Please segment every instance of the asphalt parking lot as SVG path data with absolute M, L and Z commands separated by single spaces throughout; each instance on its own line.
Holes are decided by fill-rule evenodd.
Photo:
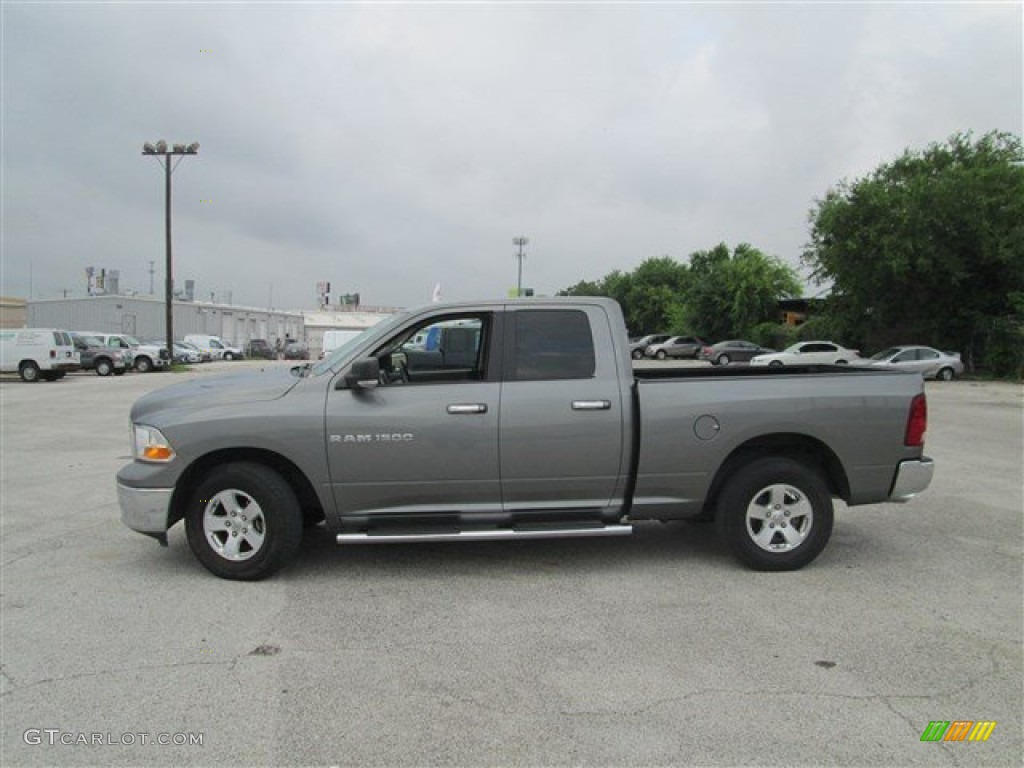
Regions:
M 1024 647 L 1022 527 L 1022 387 L 1003 383 L 928 384 L 930 416 L 927 451 L 938 463 L 930 491 L 908 504 L 839 509 L 832 543 L 815 563 L 798 573 L 758 574 L 741 569 L 718 543 L 712 526 L 643 524 L 632 538 L 338 548 L 321 528 L 309 531 L 299 560 L 267 582 L 231 583 L 213 578 L 194 559 L 178 526 L 165 549 L 120 524 L 113 475 L 128 458 L 128 410 L 135 397 L 172 381 L 261 365 L 248 362 L 197 366 L 193 372 L 101 377 L 80 373 L 55 383 L 0 382 L 0 495 L 2 499 L 2 765 L 337 765 L 380 766 L 459 765 L 1020 765 L 1022 761 L 1022 651 Z M 930 721 L 996 721 L 987 742 L 921 742 Z

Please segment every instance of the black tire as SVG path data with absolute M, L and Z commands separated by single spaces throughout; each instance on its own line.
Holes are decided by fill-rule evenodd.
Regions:
M 782 362 L 778 360 L 774 360 L 769 363 L 769 366 L 778 368 L 783 366 Z
M 36 382 L 40 380 L 40 370 L 37 364 L 32 361 L 23 362 L 19 367 L 19 375 L 23 381 L 30 383 Z
M 795 460 L 782 457 L 768 457 L 755 460 L 737 470 L 727 481 L 718 499 L 716 521 L 721 538 L 739 560 L 750 568 L 763 571 L 787 571 L 799 569 L 814 560 L 828 543 L 832 532 L 834 516 L 832 500 L 827 485 L 819 472 Z
M 665 350 L 658 350 L 655 355 L 655 357 L 659 360 L 665 360 L 667 356 L 667 354 Z
M 724 366 L 728 366 L 731 361 L 730 357 L 726 354 L 722 354 L 717 357 L 716 364 Z
M 949 367 L 942 367 L 938 372 L 936 378 L 939 381 L 948 382 L 954 380 L 955 373 L 953 369 Z
M 835 365 L 847 365 L 848 361 L 844 359 L 840 359 L 835 362 Z
M 113 366 L 111 361 L 104 358 L 95 361 L 95 371 L 98 376 L 107 377 L 113 372 Z
M 639 360 L 643 358 L 644 354 L 642 350 L 638 349 L 632 351 L 631 355 L 634 360 Z
M 134 366 L 137 371 L 141 373 L 147 373 L 153 370 L 153 364 L 151 359 L 143 355 L 135 360 Z
M 209 571 L 222 578 L 234 580 L 256 580 L 264 578 L 285 565 L 295 554 L 301 542 L 304 517 L 292 488 L 276 471 L 259 464 L 240 462 L 217 467 L 199 484 L 188 503 L 185 513 L 186 532 L 190 548 L 199 560 Z
M 234 356 L 233 353 L 229 352 L 225 352 L 224 356 L 224 360 L 226 361 L 230 361 L 234 360 Z

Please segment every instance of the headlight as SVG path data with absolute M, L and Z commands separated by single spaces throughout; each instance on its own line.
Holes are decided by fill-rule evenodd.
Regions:
M 151 462 L 169 462 L 175 457 L 175 453 L 169 442 L 158 429 L 145 425 L 133 424 L 133 454 L 136 460 Z

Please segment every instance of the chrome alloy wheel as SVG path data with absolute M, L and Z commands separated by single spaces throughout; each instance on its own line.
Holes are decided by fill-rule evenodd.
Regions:
M 211 498 L 205 506 L 203 514 L 203 530 L 210 547 L 224 559 L 234 562 L 245 561 L 257 554 L 265 543 L 266 523 L 262 509 L 252 496 L 238 489 L 224 489 Z
M 792 551 L 803 543 L 811 531 L 814 517 L 812 505 L 800 490 L 788 484 L 772 484 L 755 493 L 746 510 L 746 530 L 752 541 L 763 550 L 774 553 Z

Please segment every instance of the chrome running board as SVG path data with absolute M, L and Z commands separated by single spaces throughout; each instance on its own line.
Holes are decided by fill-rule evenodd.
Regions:
M 616 536 L 626 536 L 632 533 L 632 525 L 607 525 L 602 526 L 570 528 L 564 527 L 509 529 L 497 529 L 436 533 L 347 533 L 337 534 L 336 539 L 338 544 L 364 543 L 407 543 L 539 539 Z

